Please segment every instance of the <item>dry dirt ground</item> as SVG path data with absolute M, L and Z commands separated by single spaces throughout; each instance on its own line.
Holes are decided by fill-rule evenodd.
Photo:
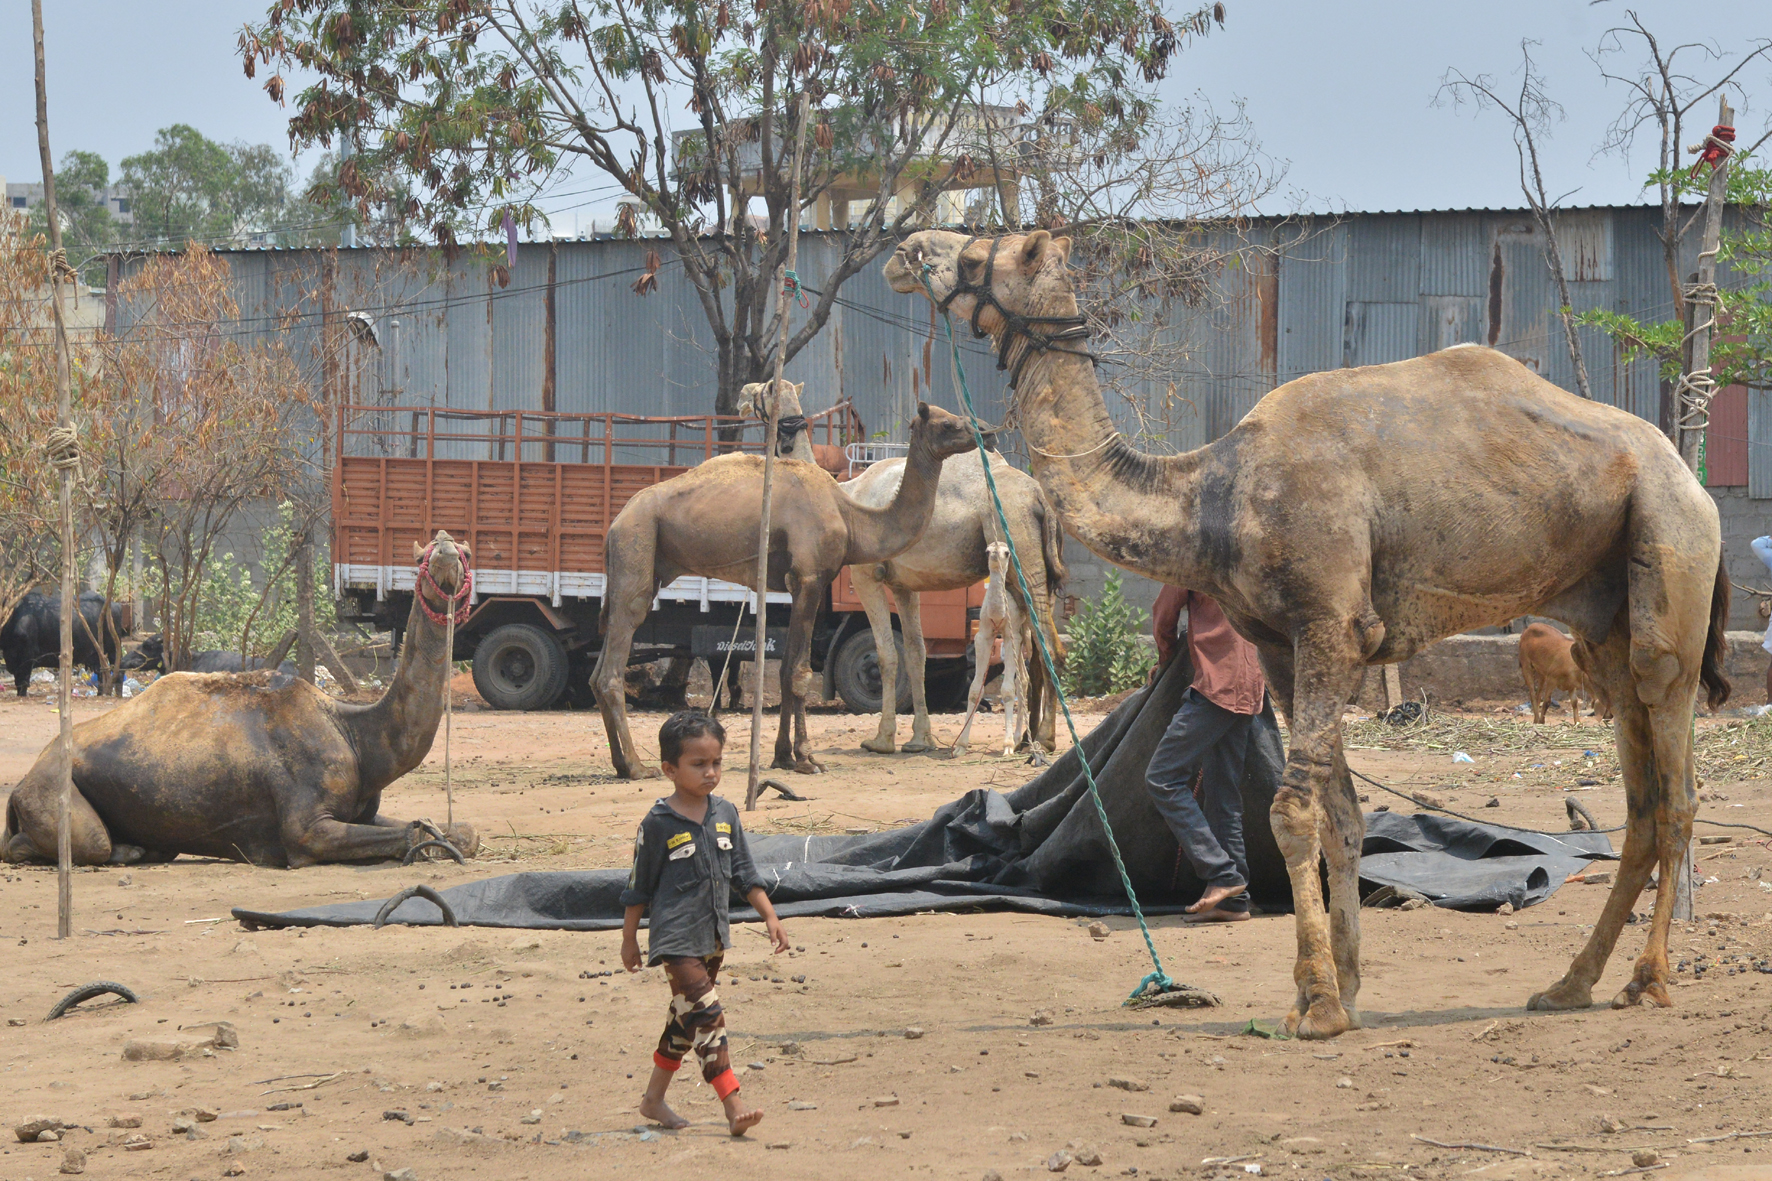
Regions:
M 558 1178 L 613 1174 L 805 1178 L 1044 1176 L 1055 1153 L 1070 1152 L 1072 1176 L 1333 1178 L 1621 1176 L 1643 1150 L 1672 1163 L 1648 1173 L 1664 1180 L 1772 1178 L 1772 974 L 1772 883 L 1772 852 L 1753 834 L 1703 849 L 1699 923 L 1676 930 L 1677 1008 L 1526 1014 L 1526 995 L 1558 978 L 1601 908 L 1605 888 L 1575 883 L 1518 916 L 1371 909 L 1364 914 L 1365 1028 L 1327 1044 L 1268 1040 L 1239 1031 L 1288 1007 L 1294 924 L 1284 915 L 1214 930 L 1153 922 L 1155 944 L 1173 975 L 1221 994 L 1223 1009 L 1146 1013 L 1119 1006 L 1150 964 L 1131 921 L 1099 942 L 1077 921 L 1002 913 L 788 922 L 793 955 L 772 959 L 756 927 L 739 930 L 722 991 L 745 1093 L 767 1116 L 748 1138 L 727 1137 L 711 1092 L 686 1069 L 671 1097 L 696 1122 L 676 1134 L 640 1129 L 634 1106 L 667 1006 L 660 972 L 622 973 L 616 934 L 394 928 L 245 933 L 227 908 L 283 909 L 514 872 L 626 865 L 633 828 L 659 787 L 615 782 L 595 715 L 466 712 L 455 718 L 456 811 L 488 838 L 484 857 L 463 867 L 325 867 L 289 872 L 198 860 L 76 873 L 74 938 L 56 942 L 54 871 L 8 868 L 0 881 L 0 929 L 12 965 L 0 990 L 0 1117 L 6 1128 L 38 1113 L 75 1125 L 60 1143 L 5 1144 L 0 1179 L 55 1177 L 69 1146 L 85 1152 L 87 1176 L 143 1178 L 291 1177 Z M 1378 722 L 1350 728 L 1353 766 L 1409 790 L 1423 789 L 1499 822 L 1562 829 L 1564 790 L 1597 779 L 1581 796 L 1606 825 L 1624 815 L 1608 733 L 1463 718 L 1396 744 Z M 757 831 L 846 831 L 917 818 L 975 785 L 1015 786 L 1034 772 L 1012 760 L 864 755 L 872 720 L 825 712 L 812 723 L 829 775 L 794 781 L 811 803 L 766 803 L 749 823 Z M 1769 722 L 1704 723 L 1711 751 L 1706 816 L 1772 826 L 1766 747 Z M 15 781 L 55 731 L 51 706 L 0 697 L 0 785 Z M 168 1062 L 123 1060 L 126 1040 L 197 1041 L 216 1020 L 234 1024 L 240 1046 Z M 386 812 L 443 818 L 440 741 L 427 766 L 386 793 Z M 43 1016 L 71 987 L 96 979 L 122 980 L 140 993 L 139 1005 L 97 1003 L 51 1024 Z M 1625 981 L 1645 928 L 1628 926 L 1596 996 L 1609 997 Z M 1179 1094 L 1204 1096 L 1204 1115 L 1170 1112 Z M 1453 763 L 1450 746 L 1463 743 L 1476 762 Z M 653 734 L 659 717 L 639 715 L 635 732 Z M 747 724 L 731 733 L 741 769 Z M 220 1117 L 175 1132 L 197 1110 Z

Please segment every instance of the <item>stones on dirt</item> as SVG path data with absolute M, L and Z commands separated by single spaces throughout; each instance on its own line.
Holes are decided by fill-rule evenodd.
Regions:
M 27 1025 L 27 1020 L 23 1018 L 8 1018 L 7 1023 L 8 1027 L 23 1027 Z
M 1421 898 L 1409 898 L 1402 902 L 1398 908 L 1403 911 L 1413 911 L 1432 905 L 1428 900 Z
M 766 1144 L 766 1149 L 771 1150 L 787 1150 L 792 1148 L 792 1141 L 774 1141 Z
M 903 1037 L 908 1040 L 917 1040 L 923 1037 L 926 1031 L 919 1027 L 908 1027 L 903 1032 Z
M 46 1143 L 51 1143 L 58 1142 L 61 1138 L 59 1131 L 52 1129 L 47 1129 L 38 1133 L 36 1137 L 37 1142 Z
M 878 1097 L 873 1100 L 873 1106 L 877 1108 L 896 1107 L 900 1105 L 900 1099 L 896 1096 L 887 1096 L 885 1097 Z
M 1584 884 L 1593 885 L 1609 885 L 1613 883 L 1614 875 L 1612 871 L 1589 871 L 1581 875 L 1580 879 Z
M 1411 799 L 1417 804 L 1427 808 L 1443 810 L 1446 806 L 1445 799 L 1433 793 L 1417 790 L 1409 794 Z
M 118 1112 L 108 1117 L 107 1126 L 116 1129 L 122 1129 L 141 1128 L 143 1120 L 141 1114 L 129 1112 Z
M 1511 902 L 1503 902 L 1497 909 L 1496 913 L 1505 916 L 1515 913 L 1515 909 Z
M 1045 1162 L 1045 1167 L 1049 1172 L 1061 1173 L 1068 1169 L 1075 1159 L 1069 1151 L 1061 1149 L 1052 1153 Z
M 1156 1126 L 1157 1118 L 1153 1116 L 1134 1113 L 1121 1113 L 1119 1118 L 1122 1124 L 1133 1127 L 1144 1128 L 1150 1128 Z
M 1663 1162 L 1658 1152 L 1652 1149 L 1642 1149 L 1633 1152 L 1631 1158 L 1633 1164 L 1636 1168 L 1645 1169 L 1659 1165 Z
M 1095 1146 L 1073 1142 L 1066 1147 L 1072 1152 L 1074 1163 L 1087 1167 L 1096 1167 L 1101 1165 L 1103 1156 Z
M 797 1100 L 790 1100 L 787 1105 L 791 1111 L 814 1111 L 819 1109 L 819 1103 Z
M 59 1172 L 65 1175 L 76 1175 L 84 1173 L 86 1164 L 86 1158 L 84 1152 L 77 1148 L 67 1148 L 64 1153 Z
M 1109 1077 L 1108 1086 L 1130 1092 L 1142 1092 L 1150 1090 L 1149 1084 L 1143 1080 L 1127 1077 Z
M 1054 1018 L 1050 1010 L 1037 1010 L 1029 1017 L 1028 1024 L 1034 1027 L 1043 1027 L 1053 1024 Z
M 992 1169 L 988 1169 L 982 1176 L 981 1181 L 1003 1181 L 1002 1175 L 998 1170 Z
M 1194 1115 L 1204 1114 L 1204 1101 L 1202 1097 L 1190 1094 L 1178 1096 L 1172 1100 L 1169 1106 L 1169 1111 L 1173 1113 L 1184 1113 Z
M 383 1175 L 383 1181 L 416 1181 L 417 1176 L 414 1169 L 408 1167 L 403 1169 L 385 1171 Z
M 1343 1076 L 1336 1079 L 1335 1086 L 1338 1089 L 1351 1089 L 1354 1085 L 1353 1080 L 1347 1076 Z
M 240 1044 L 237 1031 L 231 1022 L 219 1021 L 185 1029 L 213 1029 L 209 1037 L 198 1040 L 168 1041 L 130 1039 L 125 1042 L 121 1056 L 127 1061 L 173 1061 L 192 1056 L 213 1056 L 216 1049 L 237 1049 Z
M 38 1115 L 32 1117 L 14 1126 L 14 1132 L 17 1140 L 22 1143 L 36 1142 L 39 1134 L 45 1131 L 58 1130 L 66 1125 L 60 1119 Z
M 243 1164 L 236 1160 L 229 1163 L 223 1174 L 224 1177 L 237 1177 L 245 1175 L 246 1170 Z
M 154 1146 L 154 1142 L 147 1136 L 140 1134 L 134 1134 L 125 1139 L 122 1146 L 125 1151 L 144 1151 L 151 1150 Z
M 382 1121 L 397 1121 L 404 1122 L 410 1126 L 415 1122 L 413 1116 L 408 1112 L 401 1110 L 383 1110 Z
M 538 1125 L 541 1121 L 543 1113 L 541 1109 L 532 1109 L 529 1113 L 521 1118 L 520 1123 L 531 1126 Z
M 1483 806 L 1486 808 L 1499 808 L 1501 805 L 1498 797 L 1491 797 Z
M 1111 935 L 1111 928 L 1104 922 L 1098 920 L 1088 924 L 1087 931 L 1096 942 L 1105 940 Z
M 266 1145 L 263 1137 L 250 1137 L 239 1135 L 229 1136 L 227 1143 L 222 1150 L 224 1155 L 236 1156 L 261 1149 Z
M 780 1044 L 778 1048 L 778 1052 L 783 1055 L 792 1056 L 797 1056 L 803 1053 L 803 1048 L 799 1042 L 795 1041 L 787 1041 Z
M 360 1150 L 347 1155 L 346 1160 L 352 1163 L 362 1163 L 367 1161 L 370 1153 L 366 1150 Z

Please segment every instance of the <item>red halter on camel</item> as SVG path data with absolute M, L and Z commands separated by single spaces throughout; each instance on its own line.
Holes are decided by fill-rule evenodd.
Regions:
M 471 553 L 467 547 L 458 545 L 457 549 L 463 572 L 463 583 L 453 595 L 444 591 L 431 576 L 428 566 L 436 548 L 434 541 L 423 552 L 417 570 L 418 601 L 425 614 L 432 622 L 441 626 L 453 620 L 456 624 L 465 623 L 471 613 L 470 599 L 472 594 L 473 576 L 468 564 Z M 433 610 L 422 591 L 426 586 L 448 605 L 460 604 L 450 613 Z

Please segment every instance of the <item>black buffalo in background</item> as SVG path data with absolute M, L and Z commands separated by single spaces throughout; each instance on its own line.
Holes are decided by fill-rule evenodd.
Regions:
M 55 667 L 59 662 L 60 597 L 33 592 L 25 596 L 0 630 L 0 654 L 21 698 L 26 696 L 32 670 L 40 666 Z M 102 629 L 101 620 L 104 608 L 104 595 L 89 590 L 79 595 L 79 609 L 86 626 L 76 619 L 73 628 L 73 663 L 97 672 L 102 667 L 95 639 L 102 639 L 106 657 L 115 666 L 118 653 L 118 636 L 125 634 L 124 604 L 112 603 L 113 629 Z
M 263 657 L 253 657 L 244 663 L 238 650 L 206 650 L 193 654 L 184 671 L 203 673 L 235 673 L 260 669 L 267 666 Z M 136 651 L 125 656 L 121 667 L 126 671 L 144 671 L 165 672 L 163 635 L 155 634 L 144 639 Z M 286 660 L 280 664 L 278 672 L 293 678 L 297 671 L 294 662 Z

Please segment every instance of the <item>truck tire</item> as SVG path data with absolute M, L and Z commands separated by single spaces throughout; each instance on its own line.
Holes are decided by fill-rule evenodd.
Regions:
M 861 628 L 845 639 L 840 645 L 834 658 L 833 681 L 839 696 L 853 713 L 876 714 L 881 712 L 883 701 L 881 676 L 877 650 L 871 629 Z M 910 714 L 913 705 L 902 640 L 895 631 L 894 641 L 898 648 L 897 713 Z
M 509 710 L 539 710 L 548 708 L 557 702 L 567 686 L 569 659 L 564 647 L 554 635 L 532 624 L 507 624 L 490 631 L 476 646 L 473 659 L 473 679 L 480 696 L 493 708 Z

